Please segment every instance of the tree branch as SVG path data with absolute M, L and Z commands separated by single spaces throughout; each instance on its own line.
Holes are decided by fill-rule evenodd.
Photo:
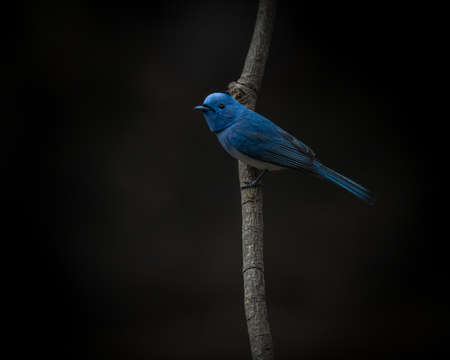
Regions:
M 244 301 L 251 352 L 253 360 L 273 360 L 273 346 L 265 297 L 264 263 L 263 258 L 263 199 L 261 187 L 241 189 L 243 269 L 244 291 Z M 268 55 L 275 17 L 276 0 L 260 0 L 253 35 L 241 76 L 238 80 L 229 84 L 229 93 L 243 105 L 253 110 L 256 106 L 257 95 L 261 87 L 266 62 Z M 257 175 L 257 170 L 239 161 L 239 178 L 241 186 L 255 180 Z

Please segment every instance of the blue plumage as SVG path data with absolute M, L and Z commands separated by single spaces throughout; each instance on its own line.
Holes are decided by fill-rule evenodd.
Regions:
M 293 169 L 321 177 L 340 186 L 371 205 L 374 201 L 373 196 L 369 190 L 346 177 L 325 166 L 318 161 L 313 150 L 266 118 L 259 114 L 243 106 L 229 95 L 225 93 L 211 93 L 205 100 L 203 104 L 194 108 L 202 111 L 210 130 L 216 134 L 219 141 L 226 151 L 235 158 L 264 171 L 255 182 L 246 187 L 256 186 L 266 171 L 280 170 L 287 168 Z

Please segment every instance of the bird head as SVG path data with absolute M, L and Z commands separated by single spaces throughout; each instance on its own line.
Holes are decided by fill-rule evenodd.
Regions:
M 194 107 L 194 109 L 201 110 L 206 120 L 209 127 L 212 132 L 219 132 L 230 126 L 232 124 L 238 119 L 240 113 L 244 107 L 237 102 L 233 97 L 226 93 L 220 92 L 210 94 L 206 97 L 202 105 Z

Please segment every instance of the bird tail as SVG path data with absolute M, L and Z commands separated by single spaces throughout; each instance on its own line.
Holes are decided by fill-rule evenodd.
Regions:
M 313 165 L 319 175 L 331 182 L 332 182 L 338 185 L 356 196 L 367 203 L 373 205 L 375 201 L 374 195 L 371 191 L 348 178 L 327 167 L 316 160 Z

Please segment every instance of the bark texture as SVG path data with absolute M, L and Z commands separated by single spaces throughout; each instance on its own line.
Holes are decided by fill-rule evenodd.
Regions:
M 255 360 L 273 360 L 273 345 L 268 316 L 265 292 L 263 249 L 263 202 L 262 187 L 241 189 L 243 267 L 244 295 L 245 310 L 252 357 Z M 253 35 L 241 76 L 238 80 L 229 84 L 229 93 L 242 104 L 250 109 L 255 110 L 258 92 L 261 86 L 274 24 L 276 4 L 276 0 L 260 0 Z M 239 161 L 239 178 L 241 186 L 255 180 L 258 173 L 257 169 L 251 167 Z

